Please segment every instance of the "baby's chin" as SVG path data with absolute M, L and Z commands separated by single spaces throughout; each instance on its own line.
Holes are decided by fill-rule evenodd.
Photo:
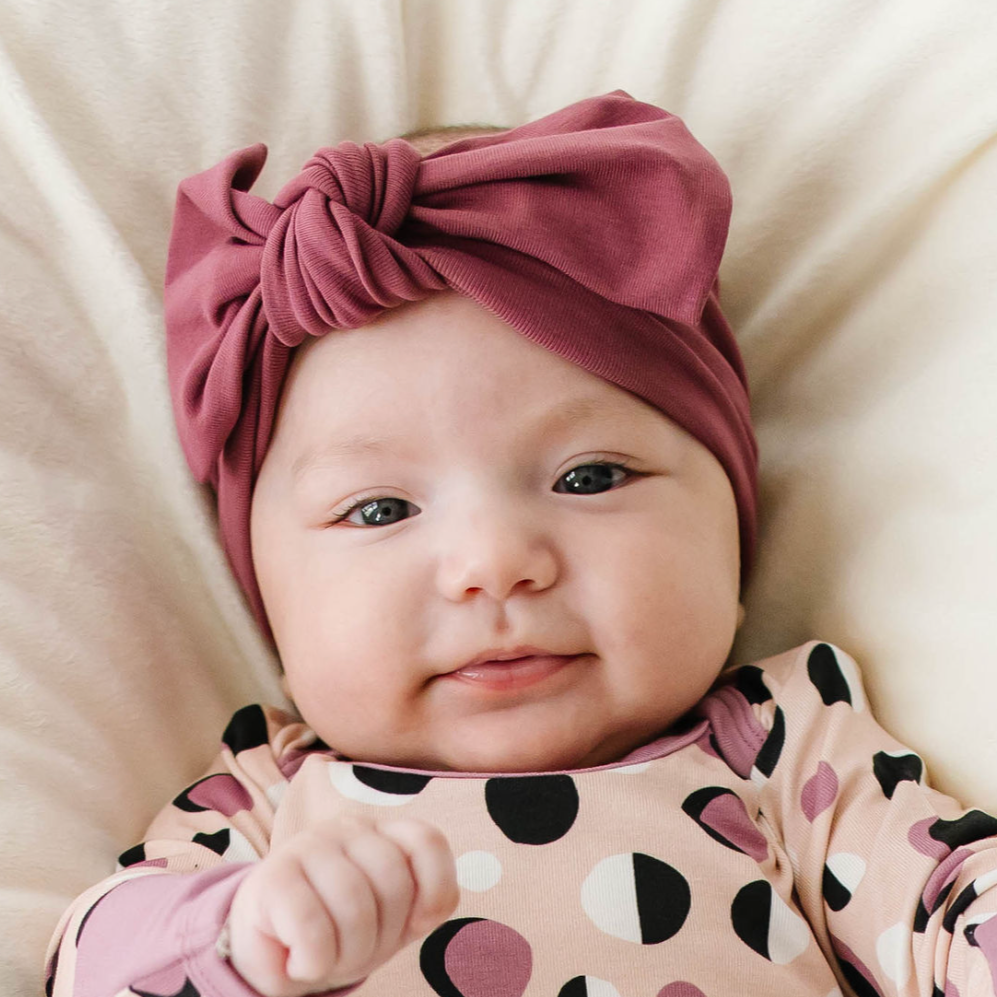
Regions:
M 392 759 L 369 759 L 384 764 L 424 771 L 447 771 L 489 774 L 499 774 L 557 772 L 589 768 L 618 762 L 646 739 L 629 739 L 623 744 L 614 739 L 594 744 L 581 742 L 567 744 L 561 741 L 544 742 L 543 737 L 533 737 L 514 741 L 468 745 L 446 745 L 437 750 L 402 756 Z

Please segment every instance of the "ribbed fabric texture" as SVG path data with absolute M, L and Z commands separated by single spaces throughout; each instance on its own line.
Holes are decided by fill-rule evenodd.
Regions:
M 751 425 L 746 377 L 737 345 L 719 306 L 717 276 L 732 210 L 729 184 L 718 164 L 674 115 L 615 90 L 508 131 L 454 142 L 424 158 L 405 140 L 320 148 L 271 203 L 247 192 L 262 170 L 268 152 L 262 143 L 239 151 L 179 185 L 165 281 L 165 307 L 169 377 L 179 435 L 194 475 L 215 490 L 222 542 L 257 619 L 269 634 L 250 554 L 249 521 L 252 488 L 270 440 L 279 396 L 293 350 L 308 336 L 364 325 L 384 310 L 449 287 L 474 299 L 529 339 L 649 402 L 691 433 L 716 455 L 731 480 L 739 512 L 743 579 L 751 568 L 755 531 L 757 449 Z

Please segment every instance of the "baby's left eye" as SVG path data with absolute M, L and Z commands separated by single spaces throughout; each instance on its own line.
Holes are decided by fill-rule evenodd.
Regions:
M 588 494 L 599 493 L 619 484 L 631 476 L 632 472 L 623 465 L 605 462 L 583 464 L 565 473 L 559 480 L 558 484 L 565 482 L 566 488 L 555 487 L 555 491 L 577 494 Z

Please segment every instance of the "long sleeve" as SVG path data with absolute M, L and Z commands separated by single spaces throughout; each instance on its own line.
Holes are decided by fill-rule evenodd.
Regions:
M 252 867 L 268 850 L 276 806 L 287 780 L 281 768 L 300 726 L 280 711 L 253 705 L 237 712 L 223 735 L 222 749 L 205 776 L 179 794 L 154 820 L 143 843 L 122 854 L 119 871 L 81 895 L 65 913 L 50 944 L 46 992 L 52 997 L 115 997 L 129 995 L 200 997 L 250 997 L 254 994 L 218 952 L 216 943 L 238 886 Z
M 846 653 L 826 643 L 813 643 L 765 663 L 772 667 L 743 669 L 737 680 L 766 733 L 749 775 L 759 787 L 760 818 L 784 845 L 793 873 L 798 901 L 829 961 L 857 995 L 936 995 L 940 997 L 991 997 L 997 963 L 997 819 L 979 810 L 968 809 L 928 786 L 922 760 L 883 729 L 870 714 L 857 665 Z

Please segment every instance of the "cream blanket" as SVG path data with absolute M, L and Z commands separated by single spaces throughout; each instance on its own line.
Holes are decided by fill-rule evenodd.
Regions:
M 990 0 L 479 0 L 137 0 L 9 0 L 0 9 L 0 801 L 0 986 L 9 997 L 39 994 L 42 953 L 53 924 L 73 895 L 111 871 L 115 856 L 138 839 L 151 814 L 202 769 L 231 710 L 250 700 L 281 701 L 276 674 L 215 541 L 209 502 L 189 476 L 173 432 L 163 361 L 161 286 L 175 184 L 235 149 L 263 140 L 271 154 L 256 191 L 270 198 L 317 148 L 343 139 L 376 140 L 433 123 L 516 124 L 587 96 L 620 88 L 680 115 L 730 175 L 736 207 L 722 276 L 725 307 L 744 345 L 762 454 L 761 555 L 736 656 L 742 662 L 818 637 L 837 643 L 864 663 L 872 700 L 884 725 L 925 755 L 936 784 L 970 802 L 997 810 L 994 732 L 997 529 L 997 14 Z

